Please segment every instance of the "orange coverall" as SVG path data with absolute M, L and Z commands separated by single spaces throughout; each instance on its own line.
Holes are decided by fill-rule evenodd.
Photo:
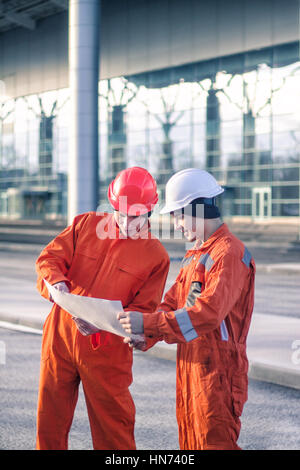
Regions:
M 166 294 L 163 302 L 155 313 L 144 315 L 144 334 L 149 337 L 161 337 L 170 343 L 178 343 L 177 354 L 177 370 L 176 401 L 180 448 L 185 450 L 210 449 L 218 449 L 225 450 L 240 449 L 237 443 L 240 430 L 240 417 L 247 398 L 248 382 L 248 362 L 246 352 L 246 341 L 254 303 L 255 263 L 250 253 L 240 240 L 231 234 L 226 224 L 222 224 L 217 230 L 198 250 L 187 251 L 175 283 Z
M 94 449 L 135 449 L 134 430 L 135 408 L 129 389 L 132 379 L 132 349 L 124 343 L 122 337 L 104 331 L 88 336 L 83 336 L 78 330 L 70 315 L 55 303 L 44 324 L 41 359 L 41 365 L 37 420 L 37 449 L 67 449 L 69 432 L 78 396 L 78 385 L 82 381 L 88 412 Z M 108 230 L 114 227 L 118 236 L 119 232 L 110 213 L 102 217 L 90 212 L 76 217 L 71 225 L 52 241 L 41 253 L 36 263 L 38 278 L 37 286 L 41 294 L 48 299 L 49 295 L 43 279 L 52 284 L 62 281 L 66 282 L 73 294 L 121 301 L 124 309 L 136 310 L 143 312 L 156 309 L 161 300 L 169 267 L 169 258 L 167 252 L 158 240 L 149 233 L 149 239 L 99 239 L 96 232 L 106 216 Z M 151 346 L 151 339 L 147 346 Z

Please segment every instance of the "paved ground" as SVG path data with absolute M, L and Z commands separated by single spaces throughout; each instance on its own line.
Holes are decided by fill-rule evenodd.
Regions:
M 1 401 L 0 405 L 0 449 L 30 450 L 35 446 L 35 425 L 41 336 L 0 329 L 0 340 L 6 344 L 5 364 L 0 364 Z M 175 415 L 175 363 L 151 357 L 142 353 L 134 353 L 134 382 L 131 388 L 136 407 L 136 441 L 138 449 L 165 450 L 178 450 L 177 427 Z M 242 448 L 252 450 L 300 450 L 300 410 L 299 405 L 300 391 L 261 382 L 250 380 L 249 389 L 249 398 L 244 410 L 241 433 L 239 443 Z M 81 389 L 70 436 L 70 449 L 91 449 L 91 441 L 89 427 L 82 390 Z

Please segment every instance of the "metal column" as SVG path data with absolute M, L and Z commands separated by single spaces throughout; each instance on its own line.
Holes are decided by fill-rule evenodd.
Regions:
M 76 215 L 89 211 L 96 210 L 98 203 L 99 186 L 98 169 L 98 81 L 99 77 L 100 13 L 101 0 L 69 0 L 69 80 L 71 104 L 71 110 L 69 134 L 69 161 L 68 184 L 68 220 L 70 224 Z

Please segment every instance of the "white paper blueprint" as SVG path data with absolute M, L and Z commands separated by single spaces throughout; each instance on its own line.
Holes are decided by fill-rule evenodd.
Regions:
M 52 286 L 44 279 L 44 281 L 54 302 L 73 316 L 84 320 L 94 325 L 100 329 L 110 332 L 123 337 L 126 337 L 130 336 L 135 338 L 139 335 L 128 335 L 123 328 L 117 319 L 117 313 L 123 311 L 123 309 L 121 301 L 112 301 L 108 300 L 83 296 L 62 292 Z

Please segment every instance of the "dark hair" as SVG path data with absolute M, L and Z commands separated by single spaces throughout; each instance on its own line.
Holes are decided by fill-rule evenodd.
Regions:
M 215 204 L 215 198 L 197 198 L 192 201 L 189 205 L 182 209 L 182 213 L 189 214 L 193 216 L 194 217 L 199 217 L 204 216 L 204 219 L 211 219 L 220 217 L 220 213 L 219 209 Z M 199 210 L 199 205 L 203 205 L 203 212 Z

